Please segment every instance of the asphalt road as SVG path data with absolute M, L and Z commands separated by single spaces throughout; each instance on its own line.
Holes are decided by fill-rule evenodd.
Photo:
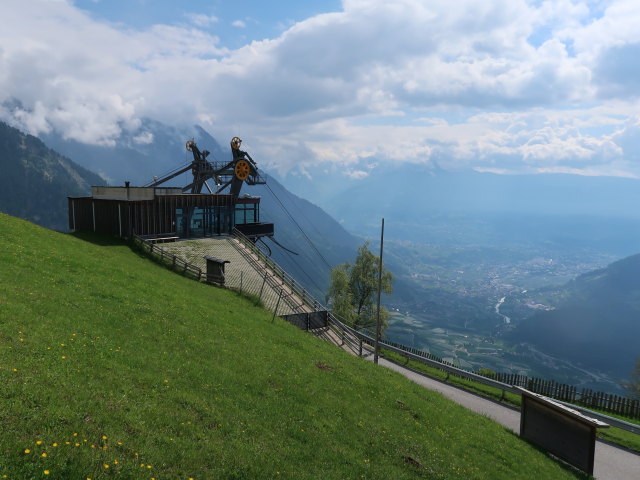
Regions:
M 492 419 L 519 434 L 520 422 L 520 411 L 503 405 L 420 374 L 384 359 L 380 358 L 378 364 L 398 372 L 421 386 L 440 393 L 459 404 L 473 411 L 486 416 Z M 594 468 L 594 477 L 599 480 L 640 480 L 640 456 L 625 450 L 598 441 L 596 445 Z M 373 355 L 367 355 L 368 359 L 373 360 Z

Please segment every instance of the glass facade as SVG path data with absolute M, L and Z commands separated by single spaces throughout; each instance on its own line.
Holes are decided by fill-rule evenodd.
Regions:
M 230 208 L 226 206 L 212 206 L 203 208 L 199 207 L 176 208 L 176 234 L 180 237 L 184 238 L 195 237 L 207 237 L 211 236 L 231 233 L 233 225 L 231 221 Z
M 255 223 L 259 222 L 259 216 L 258 203 L 246 203 L 244 204 L 238 203 L 235 208 L 235 223 L 236 225 L 240 224 Z

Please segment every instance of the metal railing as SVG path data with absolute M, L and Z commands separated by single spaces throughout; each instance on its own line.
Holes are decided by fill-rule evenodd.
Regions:
M 461 378 L 465 378 L 495 388 L 500 389 L 503 393 L 508 392 L 520 395 L 520 391 L 513 386 L 475 373 L 410 352 L 381 340 L 380 347 L 399 354 L 406 358 L 438 369 Z M 375 338 L 369 334 L 356 330 L 345 324 L 333 315 L 329 313 L 329 325 L 339 336 L 342 332 L 342 337 L 353 351 L 356 345 L 361 355 L 359 345 L 360 341 L 370 346 L 374 346 Z M 628 422 L 597 412 L 562 401 L 554 400 L 585 415 L 607 423 L 612 426 L 636 434 L 640 434 L 640 425 Z
M 283 269 L 272 259 L 266 255 L 249 239 L 241 232 L 234 228 L 233 233 L 235 237 L 242 245 L 245 248 L 252 252 L 265 267 L 258 267 L 263 269 L 267 268 L 300 299 L 301 303 L 301 308 L 307 307 L 312 310 L 317 310 L 326 309 L 323 305 L 307 292 L 305 288 L 300 285 L 294 278 Z

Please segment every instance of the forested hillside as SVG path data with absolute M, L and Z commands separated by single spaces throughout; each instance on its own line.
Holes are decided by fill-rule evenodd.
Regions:
M 0 211 L 32 221 L 46 227 L 59 230 L 68 229 L 67 196 L 75 196 L 89 194 L 91 185 L 105 183 L 102 178 L 47 147 L 43 142 L 34 136 L 25 134 L 5 123 L 0 122 L 0 206 Z
M 580 276 L 560 289 L 549 289 L 542 293 L 557 307 L 550 311 L 542 311 L 523 321 L 512 334 L 513 339 L 535 344 L 547 352 L 576 361 L 592 368 L 614 372 L 624 378 L 628 377 L 640 352 L 638 341 L 640 337 L 640 255 L 635 255 L 613 263 L 607 267 Z

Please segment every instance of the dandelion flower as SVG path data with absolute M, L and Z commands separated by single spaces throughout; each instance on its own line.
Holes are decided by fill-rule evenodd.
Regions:
M 50 471 L 48 470 L 44 470 L 44 475 L 49 475 Z
M 109 464 L 105 464 L 102 466 L 106 469 L 108 469 L 110 467 Z
M 102 438 L 103 440 L 107 440 L 108 437 L 105 435 L 103 435 Z
M 57 447 L 58 445 L 57 441 L 56 443 L 55 441 L 52 445 L 53 447 Z
M 25 454 L 29 454 L 31 451 L 30 449 L 25 449 L 24 452 Z
M 41 455 L 41 457 L 47 457 L 47 453 L 45 452 L 44 451 Z
M 73 433 L 74 438 L 75 437 L 79 436 L 78 435 L 77 431 L 76 433 Z
M 37 440 L 39 441 L 36 441 L 36 445 L 41 445 L 43 442 L 41 440 Z

